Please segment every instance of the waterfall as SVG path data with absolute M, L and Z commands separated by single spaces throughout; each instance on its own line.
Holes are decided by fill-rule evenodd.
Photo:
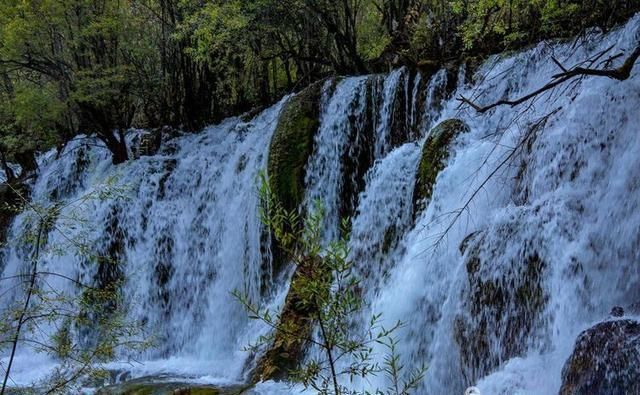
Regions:
M 372 314 L 382 313 L 384 323 L 405 322 L 398 334 L 398 352 L 407 368 L 424 363 L 429 367 L 417 394 L 462 394 L 467 386 L 476 385 L 483 394 L 557 394 L 563 365 L 571 353 L 577 334 L 606 317 L 612 306 L 640 302 L 640 140 L 638 136 L 640 92 L 638 67 L 627 81 L 590 77 L 571 81 L 516 107 L 500 106 L 481 115 L 455 99 L 462 95 L 482 104 L 525 95 L 545 85 L 558 70 L 554 58 L 570 68 L 610 47 L 608 54 L 626 53 L 636 45 L 640 30 L 640 15 L 624 26 L 606 34 L 591 34 L 575 47 L 570 43 L 545 43 L 509 56 L 493 56 L 476 70 L 461 67 L 456 71 L 444 69 L 430 76 L 401 68 L 389 74 L 341 78 L 324 83 L 313 148 L 305 169 L 305 209 L 319 199 L 326 210 L 323 238 L 327 242 L 338 237 L 340 218 L 351 217 L 350 257 L 362 282 L 364 309 L 353 318 L 353 331 L 362 331 Z M 132 370 L 133 375 L 167 374 L 217 382 L 241 382 L 253 357 L 242 348 L 270 329 L 251 320 L 229 292 L 238 288 L 256 302 L 279 309 L 289 288 L 286 279 L 271 278 L 269 247 L 258 217 L 257 177 L 264 168 L 285 98 L 250 121 L 233 118 L 194 134 L 177 135 L 164 142 L 159 153 L 114 167 L 96 139 L 81 136 L 68 145 L 60 159 L 53 151 L 39 157 L 40 171 L 32 187 L 32 204 L 76 201 L 91 191 L 117 185 L 121 198 L 89 200 L 64 209 L 55 224 L 69 233 L 49 231 L 47 243 L 65 246 L 67 237 L 83 237 L 103 251 L 114 251 L 122 273 L 104 273 L 70 251 L 49 252 L 41 260 L 42 267 L 88 283 L 110 276 L 122 276 L 128 316 L 141 322 L 157 339 L 155 346 L 134 358 L 145 363 L 126 366 L 127 354 L 111 365 Z M 414 190 L 417 170 L 433 126 L 452 118 L 463 120 L 470 130 L 455 137 L 423 212 L 414 212 Z M 32 210 L 16 217 L 9 231 L 10 244 L 0 253 L 0 268 L 5 277 L 23 273 L 32 248 L 21 240 L 34 220 Z M 41 377 L 55 364 L 25 348 L 19 355 L 13 379 L 22 384 Z M 285 394 L 297 391 L 281 383 L 258 384 L 256 393 Z M 21 295 L 18 287 L 0 297 L 0 306 L 6 306 Z M 384 376 L 353 384 L 370 388 L 386 386 Z M 60 278 L 52 284 L 73 295 L 79 289 Z M 69 217 L 87 218 L 82 226 L 70 227 Z
M 92 284 L 97 275 L 95 265 L 89 265 L 72 252 L 65 239 L 80 233 L 93 244 L 106 247 L 117 243 L 120 270 L 125 281 L 123 290 L 130 319 L 143 322 L 157 345 L 136 359 L 154 361 L 139 367 L 143 373 L 202 374 L 234 381 L 240 378 L 247 354 L 241 350 L 261 331 L 249 324 L 243 308 L 229 293 L 236 288 L 255 300 L 259 300 L 267 261 L 261 251 L 261 226 L 257 210 L 257 175 L 265 166 L 269 144 L 282 103 L 278 103 L 250 122 L 231 119 L 218 126 L 211 127 L 196 135 L 177 137 L 166 142 L 158 155 L 142 158 L 114 168 L 105 150 L 84 145 L 84 139 L 78 139 L 69 145 L 59 161 L 49 154 L 44 157 L 38 179 L 33 188 L 33 201 L 45 205 L 54 199 L 70 202 L 80 198 L 113 177 L 126 195 L 118 199 L 90 200 L 77 207 L 69 208 L 89 221 L 70 235 L 73 229 L 60 218 L 55 225 L 64 232 L 50 231 L 49 244 L 69 248 L 69 253 L 61 256 L 51 253 L 43 261 L 41 268 Z M 20 243 L 31 214 L 28 210 L 14 221 L 9 238 L 19 244 L 9 251 L 3 272 L 6 277 L 23 271 L 25 246 Z M 19 357 L 12 378 L 16 381 L 33 379 L 32 356 L 26 353 Z M 70 284 L 55 278 L 57 287 L 71 294 L 79 291 Z
M 321 202 L 323 209 L 327 212 L 323 228 L 325 241 L 334 240 L 338 235 L 340 220 L 340 208 L 342 193 L 344 187 L 343 172 L 343 158 L 349 147 L 351 132 L 357 125 L 352 124 L 363 112 L 367 103 L 366 90 L 367 77 L 352 77 L 339 82 L 330 98 L 326 98 L 330 85 L 325 83 L 320 119 L 320 127 L 315 138 L 315 149 L 308 164 L 305 181 L 307 187 L 306 198 L 306 206 L 311 209 L 317 200 Z
M 406 250 L 379 293 L 367 300 L 374 312 L 383 312 L 390 323 L 399 318 L 407 324 L 402 333 L 401 353 L 410 367 L 423 360 L 430 364 L 421 393 L 438 394 L 462 393 L 467 386 L 477 384 L 483 394 L 546 394 L 558 392 L 562 367 L 571 352 L 577 334 L 605 317 L 613 305 L 629 305 L 637 300 L 640 224 L 638 190 L 640 186 L 638 152 L 640 145 L 637 131 L 640 115 L 636 110 L 640 80 L 637 72 L 628 80 L 586 79 L 546 93 L 519 107 L 499 107 L 482 116 L 452 100 L 445 102 L 437 119 L 462 118 L 472 130 L 457 139 L 447 165 L 438 177 L 430 203 L 403 240 Z M 522 96 L 546 84 L 559 67 L 552 60 L 553 54 L 565 65 L 574 65 L 613 45 L 613 52 L 630 51 L 637 43 L 639 21 L 638 16 L 621 29 L 604 36 L 592 36 L 576 51 L 569 45 L 542 44 L 512 57 L 491 59 L 475 73 L 475 85 L 460 84 L 454 97 L 463 95 L 484 103 Z M 468 342 L 486 332 L 486 349 L 475 348 L 477 361 L 466 361 L 455 338 L 462 332 Z M 518 296 L 477 306 L 478 301 L 490 298 L 496 288 L 513 292 L 520 290 L 528 295 L 523 301 Z M 532 304 L 525 312 L 518 301 Z M 515 159 L 500 166 L 511 155 Z
M 394 112 L 398 92 L 398 88 L 407 71 L 404 67 L 393 71 L 383 82 L 382 97 L 379 112 L 379 121 L 376 127 L 375 149 L 374 153 L 376 158 L 380 158 L 388 153 L 392 146 L 392 139 L 393 125 L 395 118 L 400 115 Z

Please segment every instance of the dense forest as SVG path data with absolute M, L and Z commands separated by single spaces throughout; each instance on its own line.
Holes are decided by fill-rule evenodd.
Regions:
M 330 0 L 226 0 L 204 1 L 180 0 L 51 0 L 25 1 L 3 0 L 0 9 L 0 160 L 8 179 L 26 176 L 36 168 L 34 153 L 56 146 L 60 149 L 76 134 L 96 134 L 112 152 L 114 164 L 126 161 L 128 155 L 124 136 L 126 129 L 168 126 L 191 131 L 226 117 L 270 104 L 285 93 L 296 91 L 325 76 L 381 72 L 402 65 L 433 72 L 443 64 L 481 59 L 489 54 L 522 47 L 544 39 L 571 37 L 595 26 L 605 31 L 640 9 L 639 0 Z M 8 162 L 20 164 L 23 175 L 15 175 Z

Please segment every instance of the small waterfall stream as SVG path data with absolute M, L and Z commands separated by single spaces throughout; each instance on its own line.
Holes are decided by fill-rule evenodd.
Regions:
M 477 385 L 484 394 L 550 394 L 559 391 L 562 366 L 572 352 L 577 334 L 606 317 L 612 306 L 640 302 L 640 135 L 640 76 L 636 70 L 626 82 L 594 77 L 576 80 L 514 108 L 502 106 L 481 115 L 455 100 L 460 94 L 484 104 L 507 98 L 517 98 L 544 85 L 559 70 L 552 57 L 572 66 L 611 46 L 611 54 L 631 49 L 639 38 L 640 16 L 614 32 L 588 37 L 582 45 L 544 43 L 512 56 L 494 56 L 474 72 L 461 68 L 454 88 L 455 73 L 443 69 L 429 78 L 403 68 L 384 76 L 349 77 L 324 83 L 317 134 L 306 169 L 304 206 L 320 199 L 326 211 L 324 240 L 336 239 L 340 217 L 352 217 L 351 258 L 362 281 L 365 309 L 354 321 L 354 332 L 374 313 L 383 313 L 384 322 L 404 321 L 398 349 L 406 366 L 429 365 L 418 394 L 462 394 L 469 385 Z M 115 167 L 94 139 L 83 137 L 72 141 L 58 160 L 53 151 L 40 157 L 40 172 L 32 188 L 32 202 L 45 205 L 55 201 L 74 202 L 92 190 L 117 185 L 122 196 L 115 199 L 90 199 L 64 208 L 55 226 L 68 229 L 70 217 L 87 219 L 64 235 L 51 229 L 47 243 L 62 246 L 60 254 L 49 251 L 41 258 L 43 268 L 88 283 L 122 278 L 128 316 L 141 322 L 157 338 L 156 345 L 135 358 L 145 363 L 128 365 L 124 354 L 112 366 L 129 368 L 136 376 L 164 373 L 213 382 L 241 382 L 253 357 L 241 349 L 269 329 L 251 320 L 229 292 L 238 288 L 254 300 L 278 309 L 287 293 L 287 281 L 271 278 L 269 246 L 258 217 L 257 179 L 268 160 L 270 142 L 287 97 L 249 122 L 236 117 L 192 135 L 178 135 L 164 142 L 159 153 Z M 441 121 L 454 118 L 464 121 L 470 129 L 453 139 L 445 168 L 439 173 L 425 210 L 414 213 L 415 174 L 431 129 Z M 32 248 L 21 240 L 34 219 L 29 209 L 15 218 L 9 232 L 10 247 L 2 248 L 0 270 L 5 278 L 24 272 Z M 24 348 L 16 361 L 14 380 L 21 385 L 42 378 L 55 362 Z M 68 237 L 84 239 L 123 262 L 118 271 L 96 268 L 72 252 Z M 285 394 L 297 391 L 281 383 L 258 384 L 257 393 Z M 1 307 L 20 297 L 20 288 L 8 282 L 2 285 Z M 52 285 L 72 294 L 80 291 L 61 279 L 52 279 Z M 361 386 L 385 386 L 380 376 Z

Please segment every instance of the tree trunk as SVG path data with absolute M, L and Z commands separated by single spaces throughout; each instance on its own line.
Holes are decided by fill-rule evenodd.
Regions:
M 38 167 L 37 162 L 35 156 L 35 152 L 31 150 L 27 151 L 14 154 L 15 159 L 17 163 L 21 166 L 21 172 L 18 178 L 24 179 L 35 173 Z
M 112 155 L 112 164 L 117 165 L 123 163 L 129 159 L 125 136 L 123 131 L 121 128 L 117 131 L 118 137 L 111 131 L 104 131 L 98 136 L 105 144 L 110 151 Z
M 5 174 L 7 182 L 12 182 L 16 179 L 15 174 L 11 168 L 10 168 L 6 159 L 6 156 L 4 151 L 0 149 L 0 165 Z

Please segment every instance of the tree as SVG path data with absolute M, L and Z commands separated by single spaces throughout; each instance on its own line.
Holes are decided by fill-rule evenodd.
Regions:
M 237 291 L 233 293 L 249 312 L 251 318 L 260 320 L 275 329 L 270 335 L 260 339 L 251 349 L 259 349 L 263 344 L 270 347 L 260 362 L 262 379 L 272 378 L 277 370 L 289 370 L 281 373 L 322 394 L 358 394 L 345 385 L 345 381 L 352 382 L 357 376 L 365 380 L 372 375 L 385 374 L 390 384 L 386 390 L 376 389 L 375 394 L 407 395 L 420 385 L 425 371 L 423 365 L 406 373 L 396 352 L 396 331 L 403 325 L 399 322 L 387 328 L 381 325 L 381 315 L 374 315 L 362 333 L 353 333 L 351 317 L 362 309 L 362 303 L 359 280 L 352 272 L 353 263 L 349 260 L 348 236 L 346 230 L 349 221 L 343 221 L 343 238 L 324 245 L 321 238 L 324 211 L 318 202 L 301 226 L 299 214 L 295 211 L 288 211 L 282 207 L 269 188 L 267 180 L 263 180 L 260 192 L 262 204 L 261 218 L 296 266 L 296 271 L 282 312 L 278 318 L 254 305 L 248 298 Z M 382 365 L 375 361 L 374 344 L 386 347 L 388 352 Z M 321 357 L 302 358 L 304 347 L 309 345 L 317 347 L 321 353 Z
M 591 1 L 523 0 L 216 0 L 204 2 L 196 0 L 93 0 L 27 1 L 0 0 L 0 165 L 9 176 L 7 162 L 19 162 L 24 172 L 18 178 L 34 173 L 34 152 L 52 148 L 63 149 L 66 142 L 80 133 L 97 135 L 111 152 L 114 165 L 129 159 L 125 135 L 128 128 L 153 128 L 167 126 L 193 131 L 223 118 L 271 104 L 280 97 L 330 75 L 380 72 L 403 64 L 431 71 L 449 62 L 460 62 L 468 56 L 483 56 L 506 49 L 515 49 L 542 39 L 577 35 L 594 25 L 606 30 L 640 10 L 639 0 Z M 21 146 L 15 141 L 31 142 Z
M 95 133 L 112 153 L 114 165 L 128 159 L 124 130 L 130 127 L 144 87 L 139 81 L 145 72 L 138 67 L 153 56 L 143 38 L 146 32 L 133 15 L 134 9 L 116 1 L 97 2 L 82 0 L 69 0 L 62 3 L 29 1 L 18 3 L 6 0 L 0 6 L 0 72 L 5 78 L 4 94 L 23 106 L 14 112 L 15 125 L 24 131 L 44 135 L 56 134 L 59 142 L 65 142 L 79 131 Z M 49 94 L 44 98 L 33 95 L 20 95 L 18 88 L 25 92 L 44 91 Z M 29 109 L 38 109 L 40 115 L 48 113 L 46 121 L 39 120 L 37 114 L 29 113 Z
M 115 261 L 92 248 L 93 242 L 69 234 L 69 228 L 85 225 L 87 221 L 78 215 L 84 205 L 95 199 L 115 199 L 122 195 L 124 189 L 117 187 L 112 180 L 72 202 L 58 202 L 44 208 L 29 202 L 18 190 L 13 190 L 20 198 L 21 202 L 8 208 L 18 211 L 27 210 L 25 232 L 21 235 L 21 239 L 8 242 L 23 244 L 27 249 L 22 253 L 26 270 L 0 279 L 8 291 L 1 296 L 9 299 L 8 308 L 1 312 L 0 329 L 0 347 L 9 351 L 8 364 L 4 366 L 0 395 L 4 395 L 11 388 L 11 373 L 17 349 L 27 347 L 57 359 L 58 365 L 54 372 L 42 383 L 36 383 L 39 392 L 48 394 L 72 391 L 77 388 L 82 378 L 93 377 L 103 378 L 105 374 L 98 364 L 112 359 L 118 349 L 133 351 L 143 350 L 151 344 L 149 340 L 141 340 L 141 331 L 139 325 L 126 319 L 126 313 L 120 300 L 119 284 L 84 283 L 77 279 L 42 268 L 42 260 L 54 256 L 66 256 L 75 254 L 88 263 L 118 265 Z M 49 233 L 59 233 L 65 241 L 60 245 L 48 241 Z M 99 334 L 89 339 L 79 335 L 87 327 L 98 330 Z M 54 285 L 55 279 L 71 283 L 73 292 Z M 46 333 L 42 328 L 55 329 Z

